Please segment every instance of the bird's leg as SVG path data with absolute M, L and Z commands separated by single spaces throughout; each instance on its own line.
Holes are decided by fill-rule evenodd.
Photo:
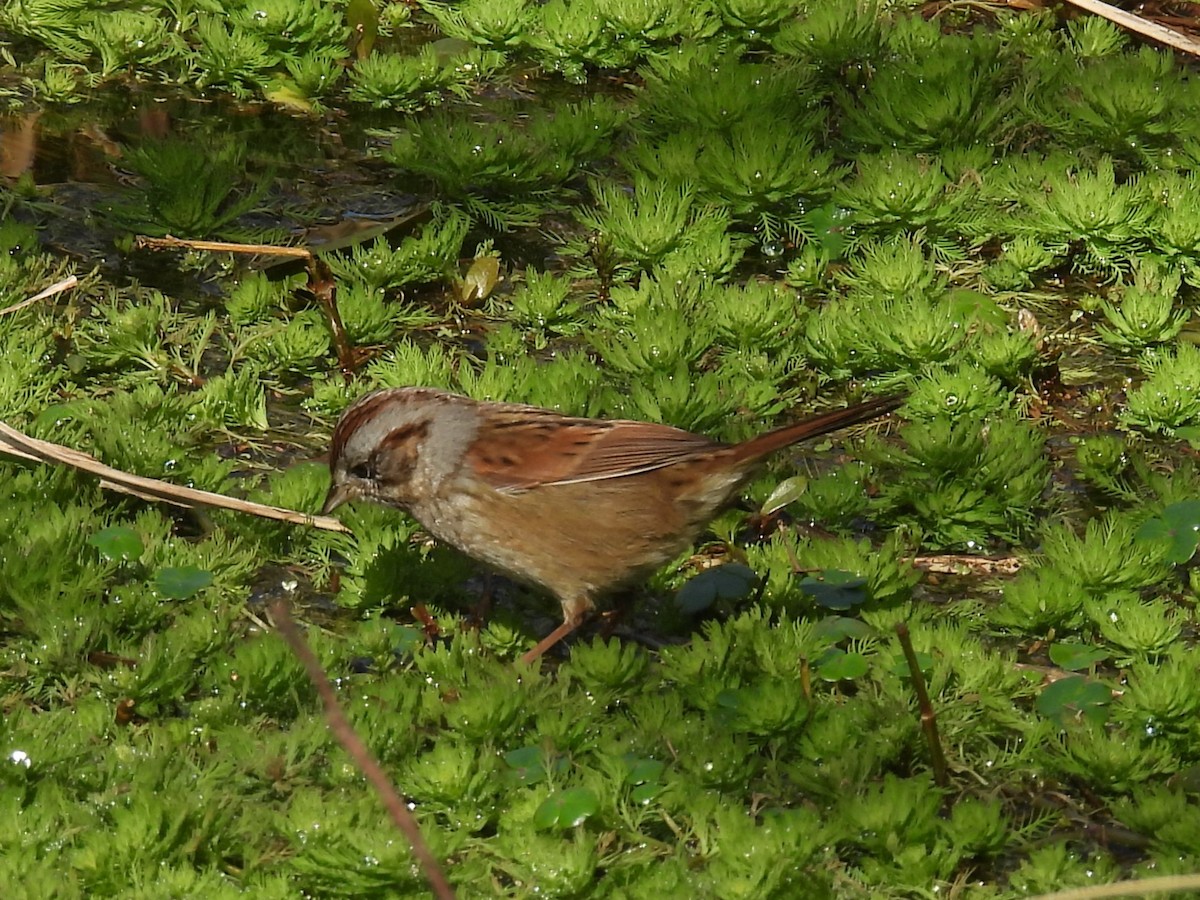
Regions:
M 471 611 L 468 621 L 469 626 L 481 631 L 486 623 L 491 612 L 494 590 L 494 578 L 491 572 L 485 571 L 482 575 L 482 588 L 478 599 Z
M 567 604 L 563 603 L 565 617 L 563 622 L 525 654 L 521 658 L 521 662 L 525 664 L 531 664 L 552 647 L 579 627 L 583 622 L 594 605 L 588 599 Z

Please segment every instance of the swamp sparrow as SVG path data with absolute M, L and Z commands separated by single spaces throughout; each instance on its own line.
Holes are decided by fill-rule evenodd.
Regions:
M 330 452 L 332 483 L 322 510 L 325 515 L 347 500 L 361 498 L 405 510 L 440 540 L 518 580 L 544 588 L 560 601 L 565 621 L 522 658 L 531 662 L 576 628 L 592 609 L 597 597 L 652 571 L 677 556 L 748 480 L 766 456 L 791 444 L 884 415 L 900 406 L 901 398 L 887 397 L 828 412 L 732 446 L 659 423 L 575 418 L 537 407 L 480 401 L 430 388 L 393 388 L 370 393 L 349 406 L 335 427 Z

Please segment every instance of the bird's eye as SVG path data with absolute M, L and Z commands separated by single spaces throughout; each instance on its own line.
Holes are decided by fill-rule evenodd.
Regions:
M 374 466 L 369 460 L 355 464 L 348 469 L 350 475 L 356 478 L 365 480 L 373 478 L 374 472 Z

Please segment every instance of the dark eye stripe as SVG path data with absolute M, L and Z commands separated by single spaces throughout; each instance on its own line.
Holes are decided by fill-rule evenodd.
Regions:
M 410 423 L 397 427 L 386 435 L 375 452 L 378 453 L 403 451 L 411 442 L 423 440 L 428 430 L 428 421 Z

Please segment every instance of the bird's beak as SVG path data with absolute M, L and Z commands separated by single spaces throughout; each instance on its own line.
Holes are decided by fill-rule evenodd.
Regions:
M 325 498 L 321 511 L 321 515 L 328 515 L 334 510 L 349 500 L 353 498 L 354 494 L 350 487 L 343 483 L 334 482 L 331 486 Z

